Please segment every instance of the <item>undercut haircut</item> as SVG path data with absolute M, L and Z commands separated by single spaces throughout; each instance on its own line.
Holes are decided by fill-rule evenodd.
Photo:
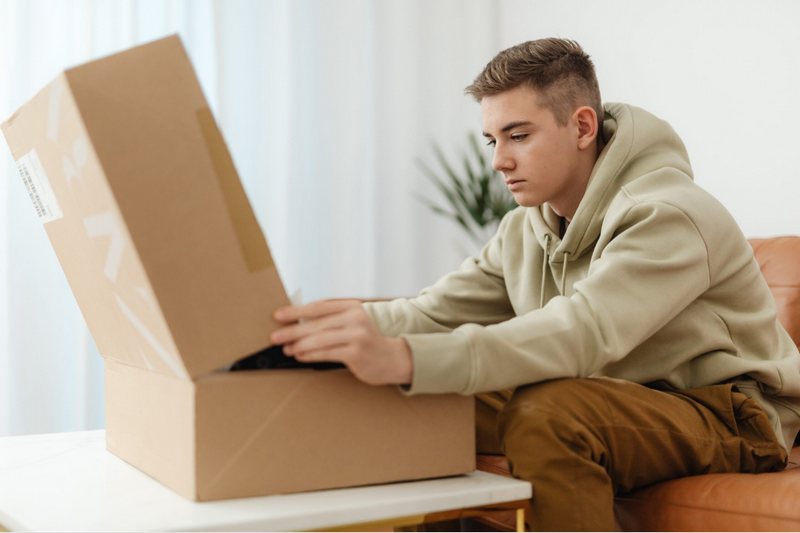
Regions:
M 596 112 L 600 131 L 602 127 L 604 114 L 599 87 L 593 62 L 576 41 L 557 38 L 546 38 L 525 42 L 507 49 L 496 55 L 465 90 L 466 94 L 470 95 L 479 103 L 485 98 L 525 85 L 534 90 L 538 96 L 538 104 L 550 110 L 561 127 L 565 126 L 576 108 L 589 105 Z

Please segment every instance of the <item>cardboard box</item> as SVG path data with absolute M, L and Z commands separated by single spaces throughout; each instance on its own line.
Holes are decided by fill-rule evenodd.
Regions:
M 172 36 L 65 71 L 0 126 L 100 353 L 105 357 L 107 449 L 188 498 L 200 500 L 253 496 L 453 475 L 475 470 L 473 400 L 455 395 L 404 397 L 395 387 L 373 387 L 360 383 L 346 370 L 267 370 L 230 373 L 220 369 L 269 345 L 268 335 L 278 326 L 270 319 L 273 309 L 289 303 L 265 241 L 179 37 Z

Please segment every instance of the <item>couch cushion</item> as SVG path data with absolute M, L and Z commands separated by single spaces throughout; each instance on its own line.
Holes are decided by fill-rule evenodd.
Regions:
M 684 478 L 662 483 L 621 496 L 616 498 L 616 512 L 620 525 L 626 530 L 663 530 L 794 531 L 800 531 L 800 446 L 793 449 L 787 471 L 763 474 L 714 474 Z
M 684 531 L 717 530 L 740 531 L 749 530 L 800 531 L 800 446 L 792 450 L 787 469 L 782 472 L 759 474 L 714 474 L 684 478 L 658 484 L 617 497 L 615 509 L 619 526 L 628 531 Z M 494 455 L 477 455 L 477 469 L 493 473 L 510 476 L 506 457 Z M 515 514 L 510 512 L 504 515 L 495 515 L 490 526 L 514 532 Z
M 796 345 L 800 346 L 800 237 L 793 236 L 764 239 L 750 239 L 749 241 L 754 250 L 755 257 L 776 301 L 779 321 L 791 336 Z

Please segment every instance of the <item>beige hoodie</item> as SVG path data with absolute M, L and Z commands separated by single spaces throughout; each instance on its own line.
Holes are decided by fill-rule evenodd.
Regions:
M 731 215 L 715 198 L 694 183 L 688 156 L 682 141 L 668 123 L 639 108 L 623 104 L 606 104 L 603 132 L 607 144 L 594 167 L 587 190 L 562 241 L 559 237 L 559 218 L 547 203 L 533 208 L 520 207 L 509 213 L 477 258 L 471 258 L 415 298 L 363 305 L 384 335 L 405 337 L 413 353 L 414 375 L 406 394 L 455 392 L 467 395 L 558 378 L 605 376 L 684 390 L 732 381 L 764 407 L 782 445 L 789 450 L 800 425 L 800 352 L 776 318 L 776 305 L 750 247 Z

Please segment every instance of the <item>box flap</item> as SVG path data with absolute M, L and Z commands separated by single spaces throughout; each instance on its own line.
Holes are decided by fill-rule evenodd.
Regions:
M 128 287 L 160 317 L 167 335 L 154 333 L 136 322 L 138 315 L 126 302 L 106 301 L 99 307 L 125 316 L 124 305 L 128 306 L 127 317 L 144 344 L 152 348 L 154 336 L 168 356 L 178 357 L 184 364 L 156 368 L 143 357 L 132 357 L 129 337 L 97 344 L 104 356 L 120 359 L 135 365 L 181 375 L 180 370 L 194 378 L 270 346 L 269 334 L 279 326 L 271 319 L 272 310 L 289 302 L 263 235 L 243 189 L 229 153 L 178 36 L 172 36 L 68 70 L 65 75 L 64 93 L 73 98 L 86 141 L 79 149 L 81 159 L 93 159 L 109 196 L 112 215 L 95 221 L 94 241 L 105 239 L 102 264 L 107 266 L 106 258 L 114 255 L 120 263 L 130 259 L 139 264 L 143 275 L 136 286 Z M 79 291 L 94 291 L 89 278 L 64 269 L 80 303 Z M 104 186 L 71 180 L 70 167 L 57 172 L 92 196 Z M 92 336 L 117 335 L 117 330 L 106 331 L 110 324 L 95 321 Z M 37 146 L 46 144 L 47 120 L 43 118 Z M 56 194 L 73 194 L 75 187 L 59 187 Z M 60 221 L 45 224 L 51 239 L 61 239 L 49 230 Z M 71 281 L 80 276 L 78 288 Z M 61 167 L 55 159 L 47 164 Z
M 79 115 L 63 73 L 20 108 L 1 128 L 29 193 L 101 355 L 133 365 L 184 378 L 188 376 L 131 239 Z

